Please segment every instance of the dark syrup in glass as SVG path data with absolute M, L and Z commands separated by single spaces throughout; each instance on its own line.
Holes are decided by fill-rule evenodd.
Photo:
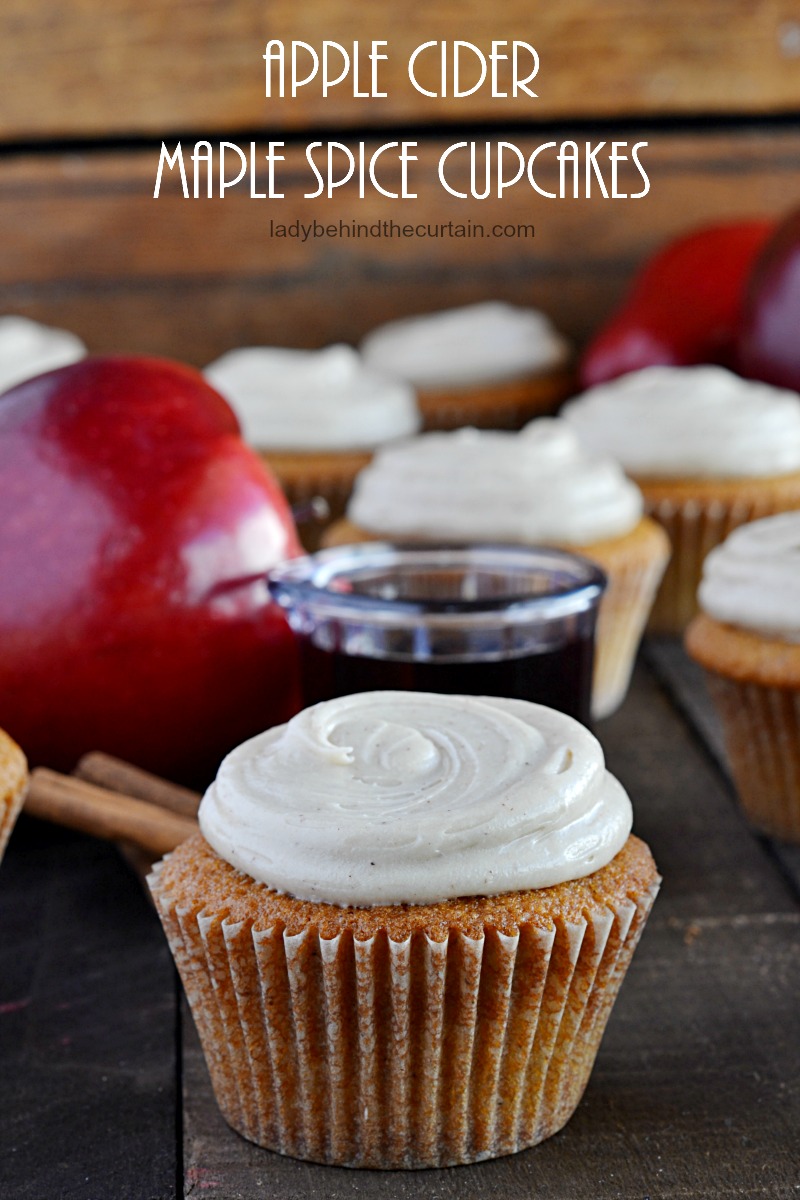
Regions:
M 592 635 L 577 636 L 557 648 L 537 653 L 505 657 L 496 660 L 456 661 L 413 660 L 387 657 L 369 658 L 321 648 L 308 636 L 303 638 L 304 693 L 308 704 L 348 694 L 376 690 L 425 691 L 452 694 L 487 695 L 522 699 L 547 705 L 568 714 L 589 727 L 594 646 Z

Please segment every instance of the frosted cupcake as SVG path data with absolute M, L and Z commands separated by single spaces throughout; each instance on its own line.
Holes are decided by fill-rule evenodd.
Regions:
M 317 1162 L 372 1168 L 440 1167 L 496 1157 L 537 1143 L 566 1124 L 585 1088 L 609 1013 L 660 881 L 647 847 L 630 834 L 631 806 L 620 784 L 605 770 L 601 747 L 585 728 L 565 715 L 522 701 L 375 691 L 317 705 L 231 752 L 200 807 L 201 831 L 159 865 L 149 882 L 196 1020 L 221 1112 L 238 1133 L 272 1150 Z
M 86 355 L 86 347 L 78 337 L 67 331 L 43 325 L 22 316 L 10 315 L 0 318 L 0 394 L 26 380 L 40 374 L 78 361 Z
M 727 751 L 742 807 L 750 822 L 765 832 L 800 844 L 800 584 L 800 512 L 778 515 L 738 528 L 706 558 L 699 596 L 701 612 L 690 625 L 686 637 L 687 651 L 705 668 L 710 692 L 722 719 Z
M 431 542 L 544 544 L 575 551 L 595 561 L 608 575 L 608 586 L 599 610 L 592 710 L 597 718 L 611 714 L 624 699 L 640 637 L 669 554 L 668 540 L 658 525 L 643 517 L 642 495 L 611 459 L 583 452 L 572 429 L 558 418 L 541 418 L 518 433 L 466 429 L 451 433 L 430 433 L 383 450 L 357 480 L 345 519 L 326 532 L 325 545 L 376 539 Z
M 244 438 L 261 453 L 278 478 L 292 504 L 301 504 L 320 494 L 326 499 L 334 516 L 342 512 L 357 472 L 368 463 L 375 448 L 388 441 L 414 433 L 421 423 L 412 388 L 365 366 L 356 351 L 345 345 L 336 345 L 312 351 L 265 347 L 242 348 L 228 352 L 205 369 L 206 379 L 227 399 L 239 417 Z
M 665 527 L 674 551 L 654 607 L 649 627 L 658 632 L 681 632 L 697 610 L 696 595 L 706 554 L 740 524 L 782 511 L 800 508 L 800 398 L 794 393 L 742 379 L 720 367 L 652 367 L 594 388 L 567 404 L 562 412 L 589 451 L 613 455 L 641 488 L 648 513 Z
M 420 408 L 427 429 L 452 429 L 467 425 L 485 428 L 518 429 L 535 416 L 553 412 L 573 389 L 568 344 L 542 312 L 494 301 L 388 322 L 369 333 L 360 344 L 363 357 L 370 366 L 409 382 L 417 391 Z
M 9 837 L 23 804 L 28 778 L 26 759 L 21 750 L 4 731 L 0 730 L 0 859 L 2 859 Z

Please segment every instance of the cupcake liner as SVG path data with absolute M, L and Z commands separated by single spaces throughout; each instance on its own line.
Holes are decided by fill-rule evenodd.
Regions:
M 372 454 L 367 452 L 320 453 L 296 454 L 263 452 L 260 456 L 273 472 L 291 507 L 304 505 L 321 496 L 328 505 L 329 515 L 326 520 L 299 521 L 298 528 L 304 547 L 309 550 L 317 549 L 326 524 L 343 516 L 357 475 L 371 460 Z
M 710 494 L 714 483 L 699 484 L 695 492 L 685 483 L 676 483 L 672 495 L 668 483 L 656 485 L 636 479 L 643 492 L 647 512 L 665 529 L 672 544 L 673 553 L 655 601 L 648 626 L 651 632 L 680 634 L 698 610 L 697 597 L 705 557 L 739 525 L 784 511 L 800 508 L 800 474 L 769 480 L 720 481 L 717 496 Z
M 385 929 L 362 941 L 348 929 L 324 939 L 313 925 L 291 935 L 279 926 L 258 931 L 249 922 L 230 922 L 224 913 L 176 905 L 160 881 L 161 863 L 150 878 L 150 886 L 186 990 L 206 1056 L 216 1097 L 226 1120 L 243 1136 L 269 1149 L 303 1159 L 355 1167 L 400 1168 L 440 1167 L 491 1158 L 534 1145 L 563 1126 L 581 1098 L 615 997 L 657 891 L 657 884 L 610 907 L 599 905 L 576 922 L 555 920 L 546 928 L 521 924 L 511 935 L 486 926 L 478 938 L 453 929 L 444 941 L 418 929 L 403 940 L 392 940 Z
M 304 502 L 320 494 L 331 501 L 342 499 L 346 502 L 358 472 L 368 465 L 372 453 L 349 453 L 282 454 L 265 452 L 260 455 L 277 477 L 290 503 Z
M 10 836 L 23 805 L 27 788 L 27 763 L 21 749 L 0 729 L 0 861 L 2 858 Z
M 630 549 L 625 548 L 627 539 L 574 549 L 594 561 L 606 571 L 609 585 L 601 600 L 597 627 L 592 706 L 592 714 L 595 719 L 602 719 L 612 714 L 622 703 L 627 693 L 638 648 L 659 586 L 670 558 L 669 541 L 652 521 L 640 523 L 637 537 L 630 540 Z
M 560 406 L 575 390 L 574 372 L 566 367 L 547 372 L 479 387 L 470 387 L 447 389 L 424 389 L 418 392 L 418 405 L 423 418 L 424 430 L 452 430 L 467 426 L 482 428 L 517 430 L 536 417 L 555 413 Z
M 766 834 L 791 842 L 800 843 L 800 690 L 731 679 L 706 669 L 706 677 L 711 695 L 722 721 L 727 754 L 742 810 L 750 823 Z

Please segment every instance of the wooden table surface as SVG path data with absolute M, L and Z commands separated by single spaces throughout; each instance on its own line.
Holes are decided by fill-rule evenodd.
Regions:
M 227 1128 L 215 1107 L 204 1063 L 158 923 L 137 881 L 112 846 L 22 818 L 0 869 L 0 1195 L 3 1200 L 166 1200 L 181 1196 L 405 1200 L 459 1197 L 657 1200 L 676 1197 L 800 1197 L 800 852 L 758 838 L 747 829 L 733 804 L 716 724 L 697 675 L 676 643 L 649 642 L 624 709 L 598 729 L 610 764 L 633 796 L 637 832 L 651 844 L 665 883 L 616 1005 L 585 1097 L 565 1130 L 535 1149 L 478 1166 L 409 1173 L 350 1171 L 296 1162 L 252 1147 Z

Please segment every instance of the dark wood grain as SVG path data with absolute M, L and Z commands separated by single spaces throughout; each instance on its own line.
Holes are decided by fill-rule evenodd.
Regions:
M 730 795 L 735 798 L 735 789 L 728 762 L 721 723 L 710 701 L 702 669 L 688 657 L 679 638 L 660 637 L 647 639 L 645 650 L 646 657 L 673 704 L 681 712 L 729 782 Z M 776 859 L 800 896 L 800 847 L 762 837 L 761 841 L 767 852 Z
M 649 843 L 665 880 L 656 913 L 692 921 L 701 917 L 793 911 L 797 897 L 777 871 L 764 843 L 752 835 L 735 805 L 728 779 L 719 771 L 698 738 L 650 673 L 641 670 L 621 711 L 597 728 L 610 768 L 625 785 L 634 803 L 634 830 Z
M 0 870 L 0 1195 L 6 1200 L 162 1200 L 174 1196 L 178 1150 L 176 1134 L 176 981 L 161 930 L 139 884 L 112 847 L 23 816 L 16 827 Z
M 4 0 L 0 22 L 0 68 L 4 82 L 0 136 L 7 138 L 127 134 L 177 129 L 208 131 L 236 128 L 296 128 L 298 124 L 378 126 L 394 123 L 527 119 L 697 112 L 781 112 L 797 107 L 795 7 L 790 0 L 673 0 L 665 5 L 647 0 L 614 0 L 599 7 L 595 0 L 570 0 L 533 6 L 525 0 L 505 0 L 501 8 L 472 0 L 442 0 L 423 6 L 392 0 L 371 8 L 344 0 L 316 0 L 299 6 L 292 0 L 239 0 L 234 4 L 176 4 L 169 0 L 85 0 L 67 5 L 54 0 Z M 541 56 L 541 70 L 535 84 L 538 100 L 491 98 L 488 88 L 462 100 L 430 99 L 411 88 L 405 66 L 412 48 L 429 39 L 467 39 L 488 50 L 493 38 L 531 41 Z M 379 77 L 387 99 L 354 100 L 352 87 L 342 86 L 323 99 L 320 89 L 306 88 L 295 101 L 265 100 L 263 49 L 268 38 L 353 41 L 388 40 L 390 56 Z M 422 59 L 419 82 L 433 91 L 435 64 Z
M 354 342 L 377 323 L 401 315 L 492 298 L 542 306 L 578 344 L 585 341 L 621 295 L 634 270 L 656 246 L 694 225 L 762 213 L 779 214 L 800 185 L 800 133 L 767 127 L 743 132 L 630 134 L 651 141 L 646 159 L 652 178 L 652 192 L 641 201 L 606 201 L 595 191 L 591 199 L 546 200 L 526 187 L 508 192 L 501 201 L 455 201 L 437 184 L 435 167 L 444 138 L 422 138 L 418 200 L 393 201 L 370 195 L 359 201 L 345 189 L 331 200 L 304 200 L 308 184 L 299 148 L 288 148 L 286 199 L 259 202 L 240 192 L 212 200 L 186 200 L 171 187 L 153 200 L 157 151 L 0 158 L 0 312 L 16 311 L 77 331 L 93 352 L 156 353 L 202 365 L 233 346 L 249 344 L 316 346 L 339 340 Z M 304 242 L 270 236 L 270 219 L 282 224 L 395 221 L 434 225 L 468 220 L 482 224 L 534 225 L 535 238 L 321 238 Z M 515 140 L 526 148 L 538 143 L 528 132 Z M 552 169 L 541 177 L 554 183 Z
M 640 667 L 631 696 L 618 714 L 598 728 L 611 766 L 632 793 L 638 832 L 649 841 L 664 876 L 663 890 L 622 989 L 584 1099 L 564 1131 L 531 1151 L 483 1165 L 434 1172 L 385 1174 L 319 1167 L 270 1154 L 242 1140 L 226 1126 L 217 1109 L 191 1019 L 179 1000 L 165 942 L 142 892 L 111 847 L 22 818 L 0 869 L 0 1181 L 2 1200 L 107 1200 L 160 1200 L 217 1195 L 228 1200 L 367 1200 L 478 1199 L 494 1194 L 513 1200 L 673 1200 L 795 1196 L 800 1176 L 800 903 L 791 876 L 766 842 L 752 835 L 738 814 L 727 782 L 701 736 L 703 693 L 694 694 L 695 715 L 687 717 L 685 663 L 666 686 L 663 661 L 678 663 L 675 644 L 660 654 L 659 676 Z M 178 1020 L 182 1026 L 183 1063 L 175 1057 Z

